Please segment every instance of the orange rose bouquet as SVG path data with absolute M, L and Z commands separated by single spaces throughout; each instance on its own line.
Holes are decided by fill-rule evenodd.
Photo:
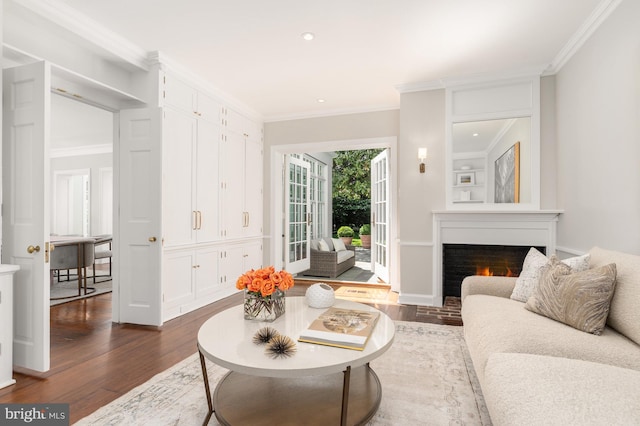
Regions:
M 283 270 L 277 272 L 273 266 L 248 271 L 239 277 L 236 283 L 236 289 L 245 291 L 244 306 L 244 315 L 245 319 L 256 319 L 266 321 L 272 321 L 284 313 L 285 307 L 284 291 L 294 286 L 294 280 L 291 274 Z

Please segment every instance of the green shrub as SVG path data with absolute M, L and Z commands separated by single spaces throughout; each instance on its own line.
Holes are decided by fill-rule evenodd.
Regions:
M 371 225 L 369 224 L 365 224 L 360 227 L 359 232 L 360 235 L 371 235 Z
M 347 226 L 342 226 L 338 229 L 337 233 L 338 237 L 353 237 L 355 234 L 354 230 L 351 227 Z

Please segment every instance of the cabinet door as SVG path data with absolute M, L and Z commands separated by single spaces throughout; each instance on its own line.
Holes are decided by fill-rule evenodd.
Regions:
M 194 114 L 197 108 L 196 103 L 196 91 L 191 86 L 177 78 L 176 78 L 169 74 L 165 74 L 163 78 L 162 97 L 164 101 L 164 106 L 169 105 L 181 110 L 189 114 Z
M 222 236 L 228 239 L 242 237 L 245 220 L 244 209 L 244 177 L 246 165 L 244 153 L 244 138 L 240 135 L 233 133 L 226 133 L 221 145 L 222 149 L 221 161 L 223 174 L 223 194 L 222 201 L 220 205 L 220 211 L 222 218 L 223 224 Z
M 244 135 L 246 133 L 244 128 L 245 126 L 245 118 L 240 114 L 232 109 L 223 106 L 222 111 L 222 119 L 221 121 L 224 126 L 226 131 L 236 133 L 240 135 Z
M 193 251 L 180 251 L 165 253 L 163 260 L 163 318 L 166 320 L 174 317 L 182 313 L 181 306 L 185 305 L 194 300 L 195 294 L 193 274 L 194 274 L 196 262 L 195 261 Z
M 224 290 L 225 289 L 230 289 L 235 288 L 236 281 L 246 271 L 244 268 L 244 253 L 242 245 L 227 248 L 222 252 L 220 257 L 221 261 L 220 266 L 220 282 Z
M 163 180 L 162 184 L 163 198 L 163 229 L 164 247 L 169 247 L 190 244 L 195 242 L 195 225 L 196 220 L 193 183 L 193 168 L 196 120 L 188 115 L 171 109 L 166 108 L 164 112 L 163 133 Z
M 246 218 L 244 224 L 244 236 L 258 236 L 262 235 L 263 223 L 263 160 L 262 146 L 248 137 L 245 144 L 245 162 L 246 166 L 245 175 L 245 198 L 244 196 Z
M 219 195 L 219 154 L 221 134 L 218 126 L 211 122 L 199 119 L 197 130 L 196 168 L 196 191 L 197 195 L 196 206 L 196 217 L 197 239 L 198 243 L 211 242 L 220 238 Z
M 215 248 L 205 248 L 197 250 L 196 255 L 196 281 L 196 291 L 195 298 L 200 299 L 210 297 L 220 290 L 222 287 L 218 278 L 218 265 L 219 251 Z
M 263 259 L 262 244 L 258 241 L 259 242 L 248 243 L 244 246 L 243 251 L 243 270 L 245 271 L 251 269 L 258 269 L 263 267 Z
M 217 99 L 207 95 L 201 92 L 197 92 L 197 112 L 198 118 L 206 120 L 212 122 L 218 126 L 222 125 L 221 119 L 222 109 L 222 105 Z

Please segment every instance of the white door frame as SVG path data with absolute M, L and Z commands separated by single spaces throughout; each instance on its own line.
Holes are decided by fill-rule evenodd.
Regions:
M 396 187 L 397 175 L 398 142 L 397 137 L 380 137 L 376 138 L 368 138 L 282 145 L 274 145 L 270 147 L 270 162 L 271 202 L 269 207 L 270 211 L 270 263 L 277 269 L 281 269 L 284 265 L 283 261 L 284 251 L 283 236 L 284 210 L 284 178 L 283 174 L 284 154 L 311 154 L 315 152 L 327 152 L 349 150 L 388 148 L 390 152 L 389 164 L 390 168 L 391 207 L 390 242 L 392 246 L 390 256 L 390 273 L 391 287 L 393 291 L 399 291 L 400 287 L 398 262 L 399 246 L 397 231 L 397 192 Z M 328 209 L 331 211 L 331 204 Z M 330 203 L 331 199 L 326 201 Z

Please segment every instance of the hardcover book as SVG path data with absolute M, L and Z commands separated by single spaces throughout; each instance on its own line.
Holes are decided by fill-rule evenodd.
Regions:
M 346 309 L 331 307 L 314 320 L 306 330 L 302 332 L 298 340 L 303 342 L 338 347 L 357 350 L 363 350 L 379 318 L 380 313 L 360 310 Z

